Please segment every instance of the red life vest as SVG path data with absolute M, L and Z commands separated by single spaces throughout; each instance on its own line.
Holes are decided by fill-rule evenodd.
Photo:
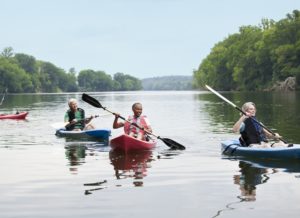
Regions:
M 124 127 L 124 131 L 126 134 L 130 134 L 132 132 L 136 134 L 140 133 L 144 134 L 144 131 L 133 125 L 130 124 L 133 123 L 137 124 L 137 125 L 142 127 L 147 128 L 149 127 L 149 123 L 146 116 L 144 115 L 142 115 L 138 117 L 133 116 L 129 116 L 127 120 L 130 122 L 125 122 Z

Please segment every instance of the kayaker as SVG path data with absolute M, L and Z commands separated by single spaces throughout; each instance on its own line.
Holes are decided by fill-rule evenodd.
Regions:
M 79 108 L 78 109 L 77 100 L 73 98 L 71 98 L 68 102 L 68 104 L 69 108 L 65 114 L 64 118 L 65 126 L 66 130 L 70 130 L 78 131 L 83 130 L 94 129 L 94 127 L 91 123 L 91 120 L 95 117 L 91 116 L 86 119 L 85 116 L 85 112 L 83 109 Z
M 242 110 L 246 115 L 243 114 L 238 121 L 234 124 L 233 129 L 234 132 L 238 132 L 242 135 L 239 139 L 239 140 L 242 146 L 259 147 L 269 147 L 288 146 L 288 144 L 286 144 L 279 140 L 281 137 L 278 133 L 272 134 L 262 127 L 256 122 L 253 120 L 256 120 L 256 107 L 254 103 L 252 102 L 247 102 L 242 106 Z M 275 142 L 271 141 L 269 140 L 275 140 Z
M 115 118 L 113 124 L 113 128 L 116 129 L 122 127 L 124 127 L 124 132 L 129 135 L 138 139 L 143 140 L 147 140 L 147 135 L 145 131 L 152 132 L 152 129 L 150 123 L 148 119 L 145 115 L 142 115 L 143 108 L 141 103 L 134 103 L 132 106 L 133 115 L 129 116 L 127 120 L 128 122 L 118 122 L 119 114 L 115 113 L 114 112 Z M 136 127 L 134 124 L 135 124 L 141 128 Z

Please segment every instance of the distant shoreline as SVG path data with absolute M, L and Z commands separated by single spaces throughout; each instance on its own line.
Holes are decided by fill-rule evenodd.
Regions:
M 193 78 L 192 76 L 162 76 L 160 77 L 155 77 L 142 79 L 142 86 L 144 91 L 153 91 L 172 90 L 193 90 L 192 84 Z

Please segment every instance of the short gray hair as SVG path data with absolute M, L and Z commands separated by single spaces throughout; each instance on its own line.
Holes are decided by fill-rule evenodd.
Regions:
M 251 107 L 249 106 L 254 106 L 255 110 L 256 109 L 256 105 L 252 102 L 248 102 L 244 103 L 242 107 L 242 111 L 244 112 L 249 111 L 247 110 Z
M 77 103 L 77 100 L 75 98 L 71 98 L 70 100 L 69 98 L 68 105 L 69 105 L 74 102 L 75 103 Z

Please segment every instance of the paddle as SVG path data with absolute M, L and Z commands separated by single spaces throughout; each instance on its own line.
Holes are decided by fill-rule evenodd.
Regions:
M 177 142 L 168 138 L 163 138 L 159 136 L 157 136 L 150 132 L 145 130 L 141 127 L 136 124 L 137 123 L 132 123 L 123 117 L 119 115 L 118 114 L 119 118 L 120 118 L 126 122 L 127 122 L 146 132 L 147 134 L 152 135 L 158 139 L 159 139 L 172 149 L 185 150 L 185 147 Z M 87 94 L 83 93 L 82 96 L 82 100 L 86 102 L 95 107 L 104 109 L 105 110 L 108 112 L 113 114 L 115 115 L 117 114 L 109 110 L 105 107 L 103 107 L 99 101 L 92 97 Z
M 205 85 L 207 89 L 214 93 L 216 95 L 223 100 L 229 104 L 242 113 L 242 114 L 247 116 L 248 115 L 233 103 L 219 93 L 210 87 L 211 86 Z M 265 126 L 261 123 L 251 117 L 250 117 L 253 121 L 260 125 L 261 127 L 265 129 L 269 132 L 274 136 L 275 136 L 275 133 L 271 130 Z M 284 139 L 280 138 L 278 139 L 285 143 L 287 144 L 287 143 Z
M 1 101 L 0 104 L 1 106 L 3 102 L 5 98 L 5 96 L 6 94 L 8 89 L 6 88 Z
M 65 128 L 66 127 L 65 123 L 61 122 L 59 122 L 55 123 L 51 124 L 51 125 L 53 128 L 58 130 L 59 129 Z M 94 115 L 94 118 L 106 116 L 111 115 L 109 114 L 104 114 L 100 115 Z M 76 123 L 81 121 L 82 120 L 78 120 Z M 84 120 L 88 119 L 90 118 L 87 118 Z

